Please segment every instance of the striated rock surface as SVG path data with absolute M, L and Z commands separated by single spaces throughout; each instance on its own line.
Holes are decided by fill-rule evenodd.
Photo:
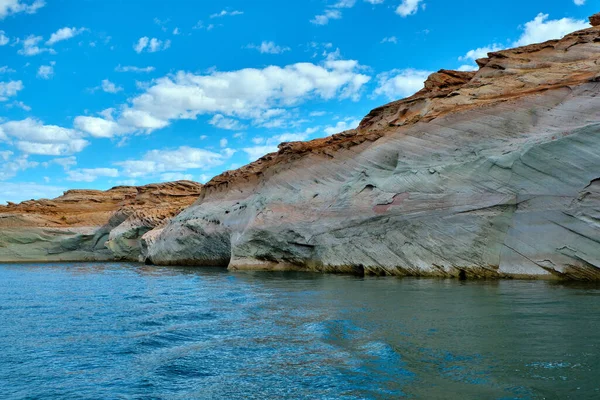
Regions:
M 140 254 L 140 237 L 151 229 L 161 226 L 187 206 L 193 203 L 199 194 L 202 185 L 194 182 L 181 181 L 169 183 L 156 184 L 139 187 L 125 186 L 116 187 L 107 191 L 89 190 L 69 190 L 59 197 L 51 200 L 30 200 L 18 204 L 10 203 L 6 206 L 0 206 L 0 261 L 45 261 L 60 260 L 71 261 L 124 259 L 138 261 Z
M 150 231 L 141 238 L 146 261 L 161 264 L 222 265 L 232 269 L 303 270 L 391 275 L 600 279 L 600 26 L 570 34 L 562 39 L 488 54 L 487 58 L 478 60 L 478 72 L 439 71 L 428 78 L 423 90 L 410 97 L 372 110 L 357 129 L 309 142 L 283 143 L 278 151 L 240 169 L 219 175 L 205 185 L 198 200 L 160 229 Z

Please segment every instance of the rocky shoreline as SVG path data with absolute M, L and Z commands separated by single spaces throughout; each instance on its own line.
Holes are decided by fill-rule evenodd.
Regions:
M 376 109 L 366 116 L 357 129 L 309 142 L 282 143 L 277 151 L 235 171 L 226 172 L 204 185 L 185 181 L 140 187 L 119 187 L 106 191 L 70 191 L 60 198 L 0 206 L 0 262 L 47 261 L 135 261 L 165 265 L 223 266 L 235 270 L 295 270 L 373 275 L 600 280 L 600 63 L 600 21 L 593 18 L 594 27 L 573 33 L 559 40 L 491 53 L 479 62 L 478 72 L 439 71 L 429 77 L 422 92 Z

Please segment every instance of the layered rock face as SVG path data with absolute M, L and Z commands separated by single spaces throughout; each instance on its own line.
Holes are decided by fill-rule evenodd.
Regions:
M 206 184 L 198 200 L 164 226 L 142 236 L 143 252 L 148 262 L 163 264 L 222 265 L 234 269 L 284 269 L 392 275 L 493 277 L 553 277 L 575 279 L 600 279 L 600 49 L 600 27 L 593 27 L 554 41 L 493 53 L 478 62 L 480 70 L 470 73 L 443 70 L 429 77 L 423 90 L 409 98 L 375 109 L 363 120 L 358 129 L 310 142 L 281 144 L 280 150 L 236 171 L 224 173 Z
M 44 261 L 129 260 L 138 261 L 141 252 L 140 243 L 141 236 L 152 229 L 163 225 L 173 216 L 196 200 L 202 185 L 188 180 L 170 183 L 150 185 L 140 187 L 120 186 L 107 191 L 87 190 L 69 190 L 62 196 L 52 200 L 33 200 L 6 206 L 0 206 L 0 261 Z

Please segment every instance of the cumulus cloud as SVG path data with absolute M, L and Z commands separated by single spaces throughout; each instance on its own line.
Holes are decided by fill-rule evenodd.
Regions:
M 33 14 L 39 9 L 45 6 L 45 0 L 37 0 L 33 1 L 25 0 L 0 0 L 0 20 L 1 20 L 10 15 L 21 13 Z
M 53 65 L 44 65 L 40 66 L 37 72 L 37 77 L 43 79 L 47 80 L 51 78 L 54 73 L 54 70 Z
M 91 124 L 96 128 L 101 125 L 106 129 L 102 132 L 107 135 L 138 132 L 148 132 L 165 127 L 173 120 L 186 119 L 195 119 L 198 115 L 209 114 L 221 114 L 225 117 L 260 120 L 267 119 L 286 107 L 293 107 L 310 98 L 331 99 L 358 99 L 363 86 L 371 78 L 358 72 L 363 68 L 355 60 L 329 60 L 320 65 L 309 63 L 298 63 L 283 67 L 269 66 L 262 69 L 250 68 L 226 72 L 214 71 L 207 74 L 195 74 L 181 71 L 175 74 L 158 79 L 142 94 L 132 99 L 128 104 L 121 107 L 119 116 L 115 121 L 101 122 L 99 117 L 77 117 L 76 126 L 88 133 L 95 134 L 86 127 Z
M 529 44 L 542 42 L 553 39 L 559 39 L 567 34 L 577 30 L 585 29 L 590 27 L 590 25 L 587 21 L 564 18 L 557 20 L 548 20 L 549 15 L 547 14 L 540 13 L 531 21 L 527 22 L 524 26 L 524 31 L 520 38 L 514 43 L 514 46 L 524 46 Z
M 276 45 L 273 41 L 264 41 L 259 45 L 251 44 L 246 47 L 250 49 L 257 49 L 260 53 L 265 54 L 279 54 L 288 51 L 292 50 L 288 47 L 280 46 Z
M 18 149 L 27 154 L 50 155 L 58 156 L 67 155 L 79 152 L 89 143 L 82 138 L 82 133 L 78 131 L 53 125 L 44 125 L 42 121 L 30 118 L 19 121 L 10 121 L 0 125 L 0 139 L 15 145 Z
M 86 31 L 86 28 L 64 27 L 51 34 L 51 35 L 48 41 L 46 41 L 46 45 L 51 46 L 58 42 L 70 39 Z
M 117 163 L 115 164 L 121 167 L 124 175 L 133 178 L 173 172 L 177 172 L 195 169 L 206 170 L 224 164 L 231 155 L 233 150 L 229 149 L 225 149 L 220 153 L 210 151 L 203 149 L 183 146 L 173 150 L 153 150 L 146 153 L 141 160 L 130 160 Z
M 374 92 L 374 96 L 384 96 L 391 100 L 407 97 L 415 93 L 424 87 L 424 81 L 433 72 L 413 69 L 397 69 L 377 75 L 378 85 Z
M 119 86 L 107 79 L 103 79 L 101 85 L 101 89 L 105 92 L 109 93 L 113 93 L 113 94 L 123 90 L 123 88 Z
M 47 52 L 51 54 L 57 54 L 53 49 L 39 46 L 40 42 L 44 39 L 40 36 L 31 35 L 24 39 L 19 39 L 18 41 L 23 47 L 17 51 L 18 54 L 26 56 L 33 56 L 42 53 Z
M 18 92 L 24 88 L 24 86 L 21 80 L 17 81 L 0 82 L 0 101 L 7 101 L 9 97 L 15 96 Z
M 169 48 L 171 44 L 170 40 L 163 41 L 156 38 L 141 37 L 134 46 L 134 50 L 139 54 L 145 50 L 151 53 L 165 50 Z
M 402 2 L 396 9 L 396 13 L 403 17 L 405 17 L 416 14 L 418 12 L 420 5 L 424 0 L 402 0 Z M 420 6 L 424 8 L 424 5 Z
M 110 177 L 114 178 L 119 176 L 118 170 L 114 168 L 86 168 L 82 169 L 70 170 L 66 171 L 67 175 L 66 179 L 70 181 L 83 182 L 93 182 L 101 177 Z
M 209 124 L 221 129 L 232 130 L 237 130 L 235 131 L 243 130 L 247 128 L 247 126 L 240 123 L 240 121 L 230 118 L 225 117 L 221 114 L 216 114 L 209 120 Z

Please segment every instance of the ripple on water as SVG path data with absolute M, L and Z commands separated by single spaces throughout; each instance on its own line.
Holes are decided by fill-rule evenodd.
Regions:
M 479 399 L 594 398 L 599 394 L 600 340 L 597 330 L 600 320 L 597 303 L 598 289 L 590 286 L 563 287 L 543 282 L 504 282 L 460 283 L 453 281 L 398 279 L 359 279 L 351 277 L 288 273 L 230 273 L 221 269 L 148 267 L 126 264 L 33 265 L 0 266 L 0 336 L 4 340 L 0 360 L 0 392 L 3 398 L 142 398 L 146 399 L 233 398 L 280 398 L 355 399 L 376 398 Z

